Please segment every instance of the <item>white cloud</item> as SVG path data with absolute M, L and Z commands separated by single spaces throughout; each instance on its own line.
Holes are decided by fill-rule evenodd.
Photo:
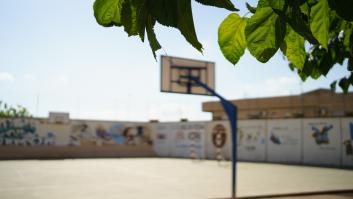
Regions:
M 12 74 L 5 72 L 0 72 L 0 81 L 6 81 L 13 82 L 15 78 L 14 77 Z

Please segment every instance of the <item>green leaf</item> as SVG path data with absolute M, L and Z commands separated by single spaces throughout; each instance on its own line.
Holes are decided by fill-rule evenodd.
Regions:
M 286 56 L 290 62 L 300 70 L 304 67 L 305 60 L 306 58 L 306 54 L 304 46 L 304 38 L 297 33 L 289 26 L 287 26 L 287 33 L 281 46 L 282 51 Z
M 353 85 L 353 72 L 351 72 L 351 74 L 348 80 L 349 80 L 349 81 L 352 87 Z
M 257 10 L 258 8 L 269 7 L 270 5 L 268 1 L 269 0 L 259 0 L 257 6 Z
M 275 13 L 273 11 L 271 7 L 262 7 L 257 9 L 256 13 L 248 20 L 245 30 L 246 40 L 248 48 L 251 54 L 259 61 L 264 63 L 268 61 L 277 51 L 279 47 L 283 41 L 285 34 L 285 28 L 286 26 L 284 21 Z
M 329 5 L 331 9 L 335 10 L 338 15 L 347 21 L 353 21 L 353 14 L 352 10 L 353 6 L 353 1 L 351 0 L 329 0 Z
M 213 6 L 215 7 L 224 8 L 231 11 L 239 11 L 238 9 L 234 7 L 233 3 L 229 0 L 195 0 L 198 2 L 205 5 Z
M 181 33 L 185 38 L 193 47 L 202 52 L 202 44 L 198 41 L 195 30 L 194 25 L 191 6 L 191 0 L 154 0 L 150 2 L 150 10 L 151 14 L 157 21 L 163 25 L 167 26 L 171 26 L 179 29 Z
M 181 33 L 190 44 L 199 51 L 202 52 L 202 44 L 198 41 L 195 30 L 194 25 L 191 6 L 191 1 L 189 0 L 176 0 L 178 3 L 178 27 Z
M 236 64 L 244 53 L 246 46 L 246 41 L 244 32 L 246 24 L 246 19 L 241 18 L 238 14 L 234 13 L 228 15 L 226 19 L 222 22 L 218 30 L 218 43 L 223 54 L 227 59 L 229 61 L 233 64 Z
M 339 81 L 339 85 L 343 91 L 344 93 L 348 93 L 348 91 L 350 84 L 349 80 L 345 77 L 343 78 Z
M 319 42 L 323 48 L 328 49 L 329 29 L 329 22 L 330 16 L 328 2 L 327 0 L 319 0 L 315 5 L 311 7 L 310 18 L 310 27 L 312 32 L 315 37 Z
M 146 30 L 148 39 L 150 44 L 151 49 L 155 59 L 156 59 L 156 56 L 155 51 L 159 50 L 161 47 L 161 46 L 157 40 L 154 31 L 153 26 L 154 28 L 155 21 L 150 15 L 147 20 Z
M 293 4 L 287 11 L 285 14 L 286 19 L 288 24 L 293 28 L 293 30 L 302 36 L 312 44 L 320 44 L 314 36 L 310 29 L 310 26 L 307 18 L 309 17 L 302 13 L 301 8 L 294 2 L 292 2 Z
M 250 12 L 254 14 L 256 11 L 256 7 L 252 7 L 251 5 L 246 2 L 246 6 L 249 11 Z
M 335 92 L 336 90 L 337 81 L 335 81 L 331 83 L 330 86 L 331 92 Z
M 285 0 L 268 0 L 269 4 L 273 9 L 282 10 L 283 10 L 285 4 Z
M 345 48 L 346 51 L 350 51 L 350 46 L 351 40 L 350 42 L 352 35 L 353 37 L 353 25 L 350 23 L 346 23 L 345 26 L 344 31 L 344 35 L 343 44 Z
M 125 0 L 123 6 L 122 4 L 121 16 L 121 20 L 123 24 L 125 32 L 129 33 L 128 34 L 128 36 L 137 35 L 138 35 L 138 29 L 137 12 L 137 8 L 136 4 L 134 4 L 133 0 Z
M 121 26 L 121 11 L 124 0 L 96 0 L 94 3 L 93 7 L 94 11 L 94 15 L 98 24 L 107 27 L 115 25 L 117 26 Z

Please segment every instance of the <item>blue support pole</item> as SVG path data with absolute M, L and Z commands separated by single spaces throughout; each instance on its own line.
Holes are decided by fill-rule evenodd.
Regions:
M 237 171 L 236 167 L 237 157 L 237 108 L 234 104 L 227 100 L 205 84 L 199 80 L 200 79 L 193 76 L 187 75 L 185 76 L 181 76 L 181 78 L 187 78 L 193 81 L 198 85 L 203 87 L 204 88 L 214 96 L 218 97 L 219 98 L 224 109 L 228 117 L 231 126 L 232 136 L 232 198 L 236 198 L 236 177 Z

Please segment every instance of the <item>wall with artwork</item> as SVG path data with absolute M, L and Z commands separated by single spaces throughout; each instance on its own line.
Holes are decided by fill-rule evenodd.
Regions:
M 307 119 L 303 121 L 303 163 L 306 164 L 324 165 L 331 166 L 339 166 L 341 157 L 341 138 L 340 119 Z
M 100 152 L 104 158 L 108 153 L 111 156 L 122 156 L 128 156 L 131 152 L 131 156 L 146 155 L 150 156 L 154 154 L 153 143 L 153 137 L 151 128 L 149 123 L 129 122 L 94 121 L 78 120 L 71 120 L 67 123 L 63 124 L 50 123 L 47 119 L 38 119 L 26 118 L 20 119 L 2 118 L 0 121 L 0 153 L 0 158 L 23 157 L 28 157 L 28 155 L 21 156 L 21 153 L 29 154 L 32 151 L 39 156 L 51 158 L 60 157 L 66 157 L 63 151 L 67 151 L 67 157 L 71 157 L 72 153 L 77 154 L 77 157 L 90 157 L 88 150 L 92 152 L 91 157 L 98 157 Z M 54 150 L 53 147 L 57 149 L 51 155 L 45 151 Z M 109 150 L 106 149 L 109 145 Z
M 266 161 L 266 125 L 265 120 L 244 120 L 238 122 L 238 159 L 248 161 Z
M 301 159 L 302 151 L 302 119 L 282 119 L 280 120 L 268 120 L 267 123 L 267 154 L 266 152 L 267 157 L 267 161 L 271 162 L 288 163 L 300 163 L 302 158 Z
M 353 118 L 343 118 L 345 119 L 341 119 L 341 123 L 342 131 L 341 130 L 342 136 L 342 142 L 340 145 L 342 148 L 342 165 L 344 166 L 348 166 L 353 167 Z
M 220 161 L 225 160 L 230 160 L 231 158 L 231 131 L 230 126 L 228 121 L 217 121 L 213 122 L 209 122 L 207 125 L 205 144 L 206 146 L 205 150 L 206 156 L 209 159 L 215 159 Z
M 158 123 L 154 125 L 155 133 L 155 147 L 156 153 L 163 156 L 178 157 L 198 159 L 202 159 L 205 158 L 205 138 L 206 127 L 207 127 L 205 122 L 179 122 L 177 123 Z
M 192 122 L 166 122 L 158 123 L 136 122 L 97 121 L 89 120 L 71 120 L 67 123 L 63 124 L 50 123 L 47 119 L 36 119 L 30 118 L 22 119 L 0 118 L 0 159 L 48 157 L 143 157 L 151 156 L 199 159 L 214 159 L 222 161 L 231 159 L 231 129 L 228 121 Z M 353 167 L 353 118 L 318 118 L 314 119 L 289 119 L 267 120 L 242 120 L 238 122 L 237 153 L 239 161 L 273 162 L 277 163 L 315 165 L 343 167 Z

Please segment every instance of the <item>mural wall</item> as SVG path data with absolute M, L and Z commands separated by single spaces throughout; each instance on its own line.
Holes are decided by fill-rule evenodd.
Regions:
M 238 124 L 238 159 L 240 160 L 253 161 L 265 161 L 266 157 L 266 137 L 265 133 L 266 131 L 265 124 L 265 120 L 246 120 L 244 121 L 239 121 Z
M 156 133 L 156 137 L 158 140 L 155 147 L 157 154 L 168 154 L 173 157 L 180 157 L 191 158 L 196 159 L 205 158 L 205 148 L 204 139 L 206 128 L 206 123 L 200 122 L 183 122 L 181 123 L 160 123 L 155 125 Z
M 50 123 L 46 120 L 22 119 L 0 119 L 0 144 L 3 146 L 36 146 L 34 145 L 45 146 L 51 145 L 60 146 L 95 146 L 118 145 L 136 146 L 139 145 L 147 145 L 152 147 L 153 141 L 151 128 L 145 123 L 123 123 L 115 122 L 93 121 L 87 121 L 73 120 L 68 124 L 54 124 Z
M 215 159 L 220 161 L 225 160 L 230 160 L 231 158 L 231 131 L 230 126 L 228 121 L 219 121 L 217 122 L 209 122 L 207 125 L 206 141 L 205 146 L 206 144 L 206 151 L 205 151 L 207 159 Z
M 336 166 L 340 166 L 341 152 L 341 142 L 340 123 L 340 119 L 307 119 L 303 121 L 303 143 L 303 162 L 309 164 L 327 165 Z
M 271 162 L 279 162 L 283 163 L 287 162 L 292 163 L 301 163 L 302 136 L 301 129 L 302 120 L 298 119 L 284 119 L 282 120 L 269 120 L 267 123 L 267 160 Z
M 87 152 L 86 157 L 91 153 L 99 153 L 98 148 L 103 149 L 110 155 L 135 156 L 142 156 L 183 157 L 181 158 L 231 160 L 231 129 L 228 121 L 194 122 L 156 123 L 120 122 L 73 120 L 66 124 L 57 124 L 49 123 L 47 119 L 2 119 L 0 121 L 0 152 L 5 153 L 12 148 L 20 149 L 26 147 L 40 148 L 41 146 L 56 148 L 64 147 L 72 149 L 81 149 Z M 271 120 L 247 120 L 238 122 L 238 146 L 237 151 L 239 160 L 305 164 L 313 165 L 336 166 L 353 167 L 353 118 L 321 118 L 319 119 L 293 119 Z
M 38 134 L 37 129 L 37 121 L 32 119 L 0 119 L 0 146 L 25 146 L 48 145 L 55 145 L 55 135 L 50 132 L 49 131 L 46 135 L 42 134 Z

